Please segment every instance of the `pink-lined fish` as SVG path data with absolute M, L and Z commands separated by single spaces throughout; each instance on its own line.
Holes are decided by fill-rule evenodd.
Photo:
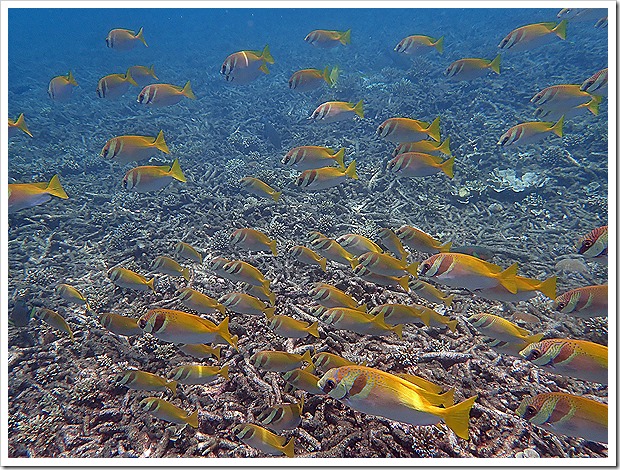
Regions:
M 597 72 L 593 75 L 584 81 L 580 88 L 583 91 L 589 93 L 598 95 L 607 96 L 608 92 L 608 67 Z
M 574 289 L 558 296 L 553 303 L 553 308 L 560 312 L 582 318 L 603 317 L 608 317 L 608 285 L 594 285 Z
M 608 254 L 608 226 L 605 225 L 594 229 L 579 240 L 578 245 L 578 253 L 587 258 L 602 258 L 606 259 Z

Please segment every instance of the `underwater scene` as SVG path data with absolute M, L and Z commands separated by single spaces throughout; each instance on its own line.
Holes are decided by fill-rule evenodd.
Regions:
M 557 8 L 483 9 L 468 8 L 9 9 L 8 14 L 8 229 L 8 451 L 8 457 L 453 458 L 608 458 L 608 42 L 607 9 L 567 8 L 558 1 Z

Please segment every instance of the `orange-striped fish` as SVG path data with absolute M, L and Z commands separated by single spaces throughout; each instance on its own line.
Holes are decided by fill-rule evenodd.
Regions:
M 417 228 L 407 225 L 403 225 L 395 231 L 395 233 L 403 243 L 404 245 L 413 250 L 423 253 L 432 253 L 449 252 L 453 242 L 447 242 L 443 244 L 438 240 L 435 239 L 430 235 Z
M 336 152 L 329 148 L 317 146 L 302 146 L 291 149 L 283 158 L 281 163 L 288 166 L 293 166 L 301 171 L 333 166 L 335 162 L 344 172 L 345 168 L 344 161 L 345 149 L 342 148 Z
M 66 76 L 63 75 L 52 78 L 48 86 L 48 94 L 51 99 L 58 102 L 64 102 L 70 99 L 74 87 L 79 86 L 70 70 Z
M 277 256 L 276 241 L 271 239 L 263 233 L 257 230 L 249 228 L 242 228 L 234 231 L 231 235 L 231 244 L 245 250 L 254 251 L 270 251 L 275 256 Z
M 156 154 L 158 150 L 168 154 L 170 152 L 164 138 L 163 130 L 161 130 L 156 137 L 144 136 L 134 136 L 130 135 L 115 137 L 107 141 L 102 150 L 100 156 L 108 160 L 124 165 L 130 162 L 146 159 Z
M 349 179 L 358 180 L 356 169 L 356 161 L 352 160 L 348 167 L 344 170 L 338 167 L 327 167 L 303 171 L 298 177 L 295 183 L 298 187 L 308 190 L 319 190 L 328 189 L 339 185 Z
M 137 34 L 131 30 L 117 28 L 110 30 L 106 38 L 106 44 L 108 48 L 120 51 L 127 51 L 132 49 L 142 42 L 146 48 L 148 46 L 143 35 L 143 28 L 141 27 Z
M 608 316 L 608 285 L 592 285 L 571 290 L 558 296 L 553 303 L 553 308 L 560 312 L 582 318 L 603 317 Z
M 440 140 L 440 118 L 438 117 L 431 123 L 408 118 L 390 118 L 384 121 L 377 129 L 377 134 L 388 141 L 397 143 L 421 141 L 429 138 L 439 142 Z
M 323 48 L 332 48 L 341 45 L 348 46 L 350 42 L 351 29 L 346 31 L 324 30 L 312 30 L 304 39 L 304 41 L 316 47 Z
M 313 120 L 316 122 L 331 123 L 353 119 L 356 115 L 364 119 L 363 100 L 361 100 L 355 104 L 351 102 L 333 101 L 323 103 L 317 107 L 308 119 Z
M 443 54 L 443 46 L 444 38 L 443 36 L 438 39 L 423 35 L 414 35 L 403 38 L 395 47 L 394 51 L 412 56 L 420 56 L 431 52 L 435 50 L 441 54 Z
M 527 122 L 519 124 L 511 128 L 502 135 L 497 144 L 501 146 L 522 145 L 529 144 L 538 142 L 544 139 L 550 134 L 554 134 L 559 137 L 563 137 L 563 131 L 564 117 L 561 117 L 556 123 L 550 122 Z
M 502 40 L 498 46 L 501 50 L 508 51 L 526 51 L 553 42 L 556 36 L 563 40 L 566 40 L 566 31 L 567 21 L 563 19 L 560 23 L 548 22 L 525 25 L 512 31 Z
M 435 156 L 439 156 L 442 154 L 450 156 L 452 153 L 450 149 L 450 137 L 447 137 L 443 143 L 435 142 L 431 140 L 423 140 L 412 142 L 405 142 L 398 145 L 394 151 L 392 156 L 394 157 L 402 153 L 416 152 L 429 154 Z
M 188 82 L 182 87 L 169 84 L 153 84 L 145 86 L 138 95 L 137 102 L 150 107 L 162 107 L 174 105 L 179 102 L 185 97 L 196 101 L 196 98 L 191 87 L 190 81 L 186 81 Z
M 457 60 L 448 66 L 445 73 L 449 79 L 458 81 L 473 80 L 487 75 L 488 71 L 491 70 L 497 74 L 500 74 L 500 66 L 501 56 L 499 53 L 493 60 L 489 60 L 480 58 L 468 58 Z
M 32 137 L 33 137 L 27 126 L 25 122 L 24 115 L 22 112 L 15 121 L 9 118 L 8 119 L 8 137 L 10 138 L 14 136 L 19 134 L 20 131 Z
M 155 80 L 160 80 L 155 73 L 154 64 L 149 67 L 138 65 L 129 67 L 129 72 L 134 80 L 138 85 L 143 87 L 151 83 Z
M 263 74 L 270 74 L 266 64 L 273 64 L 274 60 L 270 52 L 267 44 L 262 51 L 239 51 L 228 56 L 223 63 L 220 72 L 228 83 L 236 85 L 241 85 L 249 83 L 253 81 Z
M 122 181 L 124 189 L 141 193 L 145 193 L 149 192 L 158 191 L 164 188 L 174 180 L 185 183 L 187 181 L 179 165 L 178 159 L 175 159 L 171 166 L 141 166 L 133 168 L 126 173 Z
M 103 77 L 99 80 L 96 91 L 99 98 L 113 99 L 117 99 L 129 90 L 130 85 L 139 86 L 138 84 L 131 75 L 130 69 L 129 68 L 125 74 L 110 74 Z
M 261 197 L 270 197 L 276 202 L 278 201 L 282 193 L 277 191 L 258 178 L 250 177 L 243 177 L 240 181 L 242 188 L 246 190 L 252 194 Z
M 56 197 L 67 200 L 68 196 L 61 185 L 58 175 L 54 175 L 48 183 L 16 183 L 8 184 L 8 213 L 12 213 L 46 203 L 52 199 L 52 197 Z
M 594 229 L 579 240 L 578 245 L 578 253 L 587 258 L 603 259 L 607 259 L 608 251 L 608 226 L 606 225 Z
M 583 91 L 588 93 L 595 94 L 603 96 L 607 96 L 608 92 L 608 67 L 597 72 L 593 75 L 584 81 L 580 88 Z
M 338 76 L 338 67 L 336 66 L 330 71 L 329 67 L 325 67 L 325 70 L 313 69 L 303 69 L 295 72 L 290 78 L 288 83 L 290 89 L 300 92 L 312 91 L 322 86 L 325 82 L 329 87 L 333 87 Z

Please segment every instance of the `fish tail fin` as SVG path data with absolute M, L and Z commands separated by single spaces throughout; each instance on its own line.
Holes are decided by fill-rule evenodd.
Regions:
M 332 69 L 329 75 L 330 82 L 330 86 L 333 87 L 335 86 L 337 82 L 339 77 L 340 69 L 336 64 Z
M 452 304 L 454 298 L 454 294 L 451 294 L 443 299 L 443 302 L 446 307 L 450 307 Z
M 347 167 L 345 171 L 345 175 L 353 179 L 357 180 L 358 176 L 356 170 L 356 161 L 352 160 L 348 167 Z
M 550 131 L 557 135 L 558 137 L 562 137 L 563 135 L 563 123 L 564 125 L 565 116 L 564 115 L 560 117 L 560 119 L 551 127 Z
M 274 238 L 269 244 L 269 246 L 271 250 L 273 255 L 276 256 L 277 256 L 277 252 L 276 241 Z
M 419 317 L 425 326 L 430 326 L 431 322 L 431 309 L 429 308 L 425 308 Z
M 182 94 L 189 98 L 189 99 L 196 100 L 196 97 L 191 87 L 190 81 L 188 80 L 184 87 L 182 88 L 181 93 Z
M 145 40 L 143 33 L 143 27 L 141 27 L 135 38 L 139 39 L 147 48 L 148 46 L 148 45 Z
M 433 45 L 437 50 L 440 54 L 443 54 L 444 49 L 443 44 L 444 40 L 444 36 L 443 36 L 439 38 Z
M 149 281 L 148 280 L 146 284 L 154 293 L 155 291 L 154 284 L 155 278 L 153 278 Z
M 567 20 L 562 20 L 556 27 L 551 30 L 561 39 L 564 40 L 566 39 L 566 34 Z
M 360 100 L 354 107 L 353 110 L 360 118 L 364 118 L 363 101 L 364 100 Z
M 266 63 L 263 63 L 259 68 L 259 70 L 266 74 L 270 74 L 270 72 L 268 68 L 267 67 Z
M 446 155 L 451 155 L 450 144 L 450 137 L 447 137 L 444 141 L 437 149 L 437 150 Z
M 453 165 L 454 167 L 455 156 L 452 156 L 452 157 L 444 162 L 440 165 L 441 170 L 450 178 L 454 178 L 454 170 Z
M 326 272 L 327 264 L 327 259 L 325 258 L 320 258 L 318 261 L 319 264 L 321 268 L 324 272 Z
M 399 284 L 407 293 L 409 290 L 409 277 L 408 275 L 404 275 L 398 278 L 397 279 Z
M 427 135 L 437 142 L 441 141 L 440 140 L 440 128 L 439 130 L 440 122 L 440 117 L 438 116 L 429 126 L 426 130 Z
M 26 123 L 25 122 L 24 115 L 22 112 L 15 122 L 15 126 L 16 126 L 25 133 L 31 137 L 33 137 L 33 136 L 27 127 Z M 597 115 L 598 113 L 598 104 L 597 106 Z
M 275 314 L 275 308 L 273 307 L 268 307 L 270 308 L 266 308 L 263 312 L 265 315 L 267 319 L 271 319 Z
M 366 304 L 362 304 L 357 307 L 357 310 L 359 310 L 363 312 L 367 312 L 367 306 Z
M 274 201 L 274 202 L 278 202 L 278 201 L 282 194 L 282 192 L 280 192 L 274 191 L 272 195 L 271 195 Z
M 320 336 L 318 330 L 318 321 L 316 321 L 307 328 L 308 333 L 317 338 L 321 337 Z
M 273 292 L 269 292 L 268 296 L 271 305 L 275 304 L 276 298 L 276 294 Z
M 314 366 L 314 363 L 313 365 L 311 354 L 309 349 L 307 349 L 302 356 L 302 361 L 306 361 L 307 362 L 311 365 Z
M 451 320 L 447 322 L 446 321 L 446 325 L 450 330 L 452 332 L 456 332 L 457 324 L 458 326 L 458 322 L 455 318 L 455 320 Z
M 229 365 L 227 364 L 220 368 L 219 375 L 223 377 L 227 380 L 229 379 Z
M 505 270 L 497 274 L 497 277 L 501 284 L 510 292 L 514 294 L 517 292 L 516 280 L 515 277 L 517 273 L 518 265 L 519 264 L 515 263 L 509 267 Z
M 412 275 L 412 276 L 417 277 L 417 271 L 419 266 L 419 262 L 413 262 L 406 267 L 405 271 Z
M 556 296 L 556 292 L 557 276 L 552 276 L 544 281 L 538 286 L 537 290 L 552 300 L 555 300 Z
M 266 279 L 265 278 L 262 282 L 262 285 L 264 289 L 269 290 L 271 289 L 270 286 L 271 281 Z
M 173 396 L 176 396 L 177 384 L 177 382 L 173 380 L 169 381 L 168 381 L 165 386 L 172 392 Z
M 495 73 L 500 74 L 500 66 L 501 56 L 498 52 L 498 54 L 489 64 L 489 68 L 491 68 Z
M 398 336 L 398 338 L 402 340 L 403 336 L 403 325 L 401 324 L 399 324 L 394 326 L 390 329 Z
M 212 350 L 212 354 L 219 360 L 221 357 L 221 346 L 216 347 L 218 348 L 213 348 Z
M 56 173 L 51 179 L 46 189 L 47 193 L 53 196 L 58 197 L 62 199 L 68 199 L 68 196 L 61 185 L 58 175 Z
M 188 416 L 185 420 L 187 424 L 194 428 L 198 428 L 198 410 L 195 410 L 192 414 Z
M 594 94 L 591 100 L 586 106 L 586 107 L 593 115 L 597 116 L 599 113 L 599 106 L 602 100 L 603 99 L 599 96 L 595 95 Z
M 438 394 L 442 399 L 443 405 L 447 407 L 453 406 L 454 402 L 454 397 L 455 389 L 453 386 L 451 389 L 446 392 L 442 394 Z
M 351 43 L 350 34 L 351 36 L 351 29 L 349 29 L 341 34 L 339 40 L 343 45 L 347 45 Z
M 346 148 L 341 148 L 333 157 L 334 159 L 343 170 L 345 169 L 344 161 L 345 149 Z
M 153 144 L 155 148 L 167 154 L 171 153 L 170 152 L 164 138 L 163 130 L 160 130 Z
M 446 243 L 442 245 L 437 248 L 440 252 L 450 252 L 450 250 L 452 246 L 452 242 L 450 241 L 451 242 L 446 242 Z
M 287 444 L 283 447 L 282 448 L 281 450 L 287 457 L 292 458 L 294 457 L 294 437 L 291 437 Z
M 531 335 L 524 338 L 522 339 L 528 344 L 537 343 L 541 341 L 544 336 L 544 333 L 538 333 L 540 334 Z
M 160 79 L 156 76 L 154 68 L 154 64 L 149 67 L 149 74 L 154 78 L 157 80 L 159 80 Z
M 227 343 L 231 345 L 237 350 L 237 341 L 232 338 L 228 327 L 229 323 L 229 317 L 227 316 L 217 327 L 217 332 Z
M 231 339 L 232 341 L 232 345 L 234 348 L 234 349 L 238 351 L 237 342 L 238 344 L 238 335 L 233 335 Z
M 182 275 L 186 281 L 190 282 L 190 272 L 188 267 L 184 267 L 182 271 Z
M 71 69 L 68 73 L 67 77 L 67 81 L 71 84 L 75 86 L 78 86 L 78 84 L 75 79 L 73 75 Z
M 326 66 L 323 71 L 322 73 L 322 77 L 327 84 L 331 87 L 333 86 L 330 75 L 329 66 Z
M 169 172 L 172 177 L 177 180 L 184 183 L 187 181 L 182 171 L 179 163 L 178 159 L 179 158 L 175 159 L 171 167 Z
M 274 64 L 275 62 L 270 52 L 269 47 L 270 46 L 266 45 L 263 50 L 261 54 L 261 59 L 270 64 Z
M 223 304 L 221 304 L 217 303 L 219 304 L 215 307 L 221 314 L 225 314 L 226 308 Z
M 356 257 L 352 257 L 349 261 L 351 268 L 354 269 L 359 265 L 359 261 Z
M 125 80 L 129 82 L 132 85 L 138 87 L 136 86 L 140 86 L 135 81 L 131 75 L 131 68 L 128 68 L 126 73 L 125 76 Z
M 469 439 L 469 425 L 470 411 L 477 397 L 477 395 L 447 408 L 442 413 L 443 420 L 450 429 L 458 436 L 467 440 Z

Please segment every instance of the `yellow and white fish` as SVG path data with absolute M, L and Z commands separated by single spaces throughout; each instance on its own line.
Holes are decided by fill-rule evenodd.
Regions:
M 319 337 L 318 326 L 318 321 L 311 324 L 306 322 L 297 320 L 291 317 L 284 315 L 274 315 L 273 313 L 265 311 L 267 319 L 268 327 L 278 335 L 288 338 L 303 338 L 309 335 L 309 334 L 317 338 Z
M 404 245 L 413 250 L 423 253 L 432 253 L 449 252 L 453 242 L 447 242 L 443 244 L 428 234 L 417 228 L 408 225 L 404 225 L 394 231 L 395 233 L 403 243 Z
M 553 304 L 554 309 L 563 313 L 582 318 L 603 317 L 608 317 L 608 285 L 594 285 L 574 289 L 562 294 L 556 298 Z
M 532 335 L 531 332 L 501 317 L 486 313 L 477 313 L 467 318 L 467 321 L 473 325 L 480 333 L 490 338 L 504 342 L 519 344 L 524 348 L 529 344 L 538 342 L 543 338 L 544 334 L 540 334 Z
M 276 241 L 271 239 L 266 235 L 264 233 L 254 229 L 248 228 L 242 228 L 234 231 L 231 235 L 231 244 L 241 248 L 242 249 L 252 251 L 270 251 L 275 256 L 277 256 Z
M 33 308 L 31 315 L 32 318 L 36 318 L 46 323 L 54 328 L 64 332 L 68 334 L 71 340 L 71 341 L 75 342 L 74 335 L 70 327 L 64 318 L 58 313 L 54 311 L 47 308 Z
M 270 197 L 276 202 L 278 201 L 282 193 L 277 191 L 259 179 L 252 177 L 243 177 L 240 181 L 242 188 L 243 188 L 252 194 L 261 197 Z
M 307 392 L 312 395 L 322 395 L 323 393 L 321 389 L 319 389 L 317 385 L 319 378 L 311 373 L 310 371 L 312 367 L 304 369 L 297 368 L 284 373 L 283 376 L 284 380 L 290 385 L 296 388 Z
M 166 400 L 154 397 L 147 397 L 142 400 L 139 405 L 142 410 L 150 413 L 160 419 L 177 424 L 187 424 L 194 428 L 198 428 L 198 410 L 196 410 L 191 414 L 167 401 Z
M 549 86 L 542 90 L 531 98 L 530 102 L 540 108 L 551 108 L 557 110 L 568 110 L 582 104 L 591 102 L 593 95 L 580 89 L 580 85 L 564 84 Z
M 308 265 L 318 265 L 326 273 L 326 258 L 322 257 L 310 249 L 305 246 L 297 245 L 289 248 L 289 254 L 295 258 L 296 260 Z
M 170 152 L 164 138 L 163 130 L 161 130 L 156 137 L 144 136 L 123 136 L 115 137 L 107 141 L 102 150 L 100 156 L 108 160 L 124 165 L 130 162 L 146 159 L 156 154 L 158 150 L 168 154 Z
M 156 391 L 164 391 L 168 389 L 176 396 L 177 382 L 173 380 L 168 380 L 155 374 L 144 371 L 133 369 L 127 369 L 118 374 L 115 381 L 117 385 L 122 385 L 133 390 Z
M 301 146 L 291 149 L 283 158 L 281 163 L 288 166 L 293 166 L 301 171 L 308 170 L 317 169 L 325 167 L 332 167 L 335 162 L 344 172 L 345 168 L 344 161 L 345 149 L 342 148 L 336 152 L 329 148 L 318 146 Z
M 394 51 L 412 56 L 420 56 L 431 52 L 435 50 L 441 54 L 443 54 L 443 46 L 444 38 L 443 36 L 438 39 L 423 35 L 413 35 L 404 38 L 395 46 Z
M 337 186 L 345 181 L 349 178 L 355 180 L 359 179 L 356 172 L 356 161 L 352 160 L 348 167 L 344 170 L 338 167 L 327 167 L 303 171 L 298 177 L 296 181 L 296 185 L 307 190 L 317 190 L 328 189 Z
M 113 313 L 101 313 L 98 318 L 101 324 L 108 330 L 118 335 L 131 336 L 138 335 L 142 335 L 143 331 L 139 328 L 137 319 Z
M 284 352 L 282 351 L 259 351 L 252 355 L 249 361 L 256 367 L 271 371 L 282 372 L 287 372 L 300 367 L 305 362 L 312 364 L 310 351 L 306 350 L 303 355 Z
M 562 116 L 556 123 L 550 122 L 527 122 L 519 124 L 511 128 L 502 135 L 497 144 L 501 146 L 522 145 L 539 142 L 551 134 L 555 134 L 559 137 L 563 137 L 563 131 L 564 117 Z
M 440 118 L 438 117 L 431 123 L 408 118 L 395 117 L 385 120 L 377 129 L 377 135 L 388 141 L 397 143 L 421 141 L 429 138 L 438 142 L 440 141 Z
M 273 307 L 269 307 L 259 299 L 243 292 L 232 292 L 224 295 L 218 299 L 218 302 L 225 306 L 229 310 L 235 313 L 245 314 L 259 316 L 273 314 L 275 310 Z
M 403 153 L 398 155 L 388 162 L 387 169 L 398 176 L 413 177 L 421 177 L 430 176 L 442 172 L 446 174 L 449 178 L 453 178 L 454 174 L 453 169 L 455 158 L 454 156 L 445 161 L 440 157 L 422 153 L 411 152 L 409 153 Z
M 270 52 L 267 44 L 262 51 L 239 51 L 228 56 L 223 63 L 220 72 L 228 83 L 235 85 L 243 85 L 251 82 L 263 74 L 270 74 L 266 64 L 273 64 L 274 60 Z
M 450 137 L 446 137 L 443 143 L 432 141 L 434 140 L 423 140 L 411 142 L 404 142 L 399 144 L 393 152 L 393 157 L 403 153 L 413 152 L 424 153 L 435 156 L 447 155 L 449 156 L 453 155 L 450 149 Z
M 443 303 L 447 307 L 451 306 L 454 298 L 454 294 L 447 295 L 432 285 L 419 279 L 415 279 L 409 283 L 409 288 L 414 291 L 415 294 L 432 303 Z
M 114 284 L 120 287 L 136 290 L 143 291 L 151 290 L 155 293 L 154 282 L 154 278 L 149 281 L 144 277 L 128 269 L 119 267 L 114 267 L 107 272 L 107 276 L 111 279 Z
M 564 116 L 564 120 L 589 113 L 592 115 L 597 116 L 599 113 L 599 108 L 603 98 L 599 96 L 593 96 L 590 101 L 568 109 L 549 107 L 542 107 L 535 110 L 534 116 L 538 119 L 557 120 Z
M 79 290 L 74 287 L 67 284 L 59 284 L 56 289 L 56 293 L 62 298 L 70 302 L 75 303 L 79 305 L 85 305 L 86 309 L 91 310 L 87 300 L 83 294 Z
M 184 183 L 187 181 L 179 165 L 178 159 L 175 159 L 171 166 L 141 166 L 133 168 L 127 171 L 122 181 L 124 189 L 141 193 L 158 191 L 164 188 L 174 180 Z
M 169 84 L 153 84 L 145 86 L 138 95 L 137 102 L 150 107 L 164 107 L 173 105 L 179 102 L 185 97 L 196 101 L 196 98 L 191 87 L 190 81 L 187 81 L 185 85 L 182 87 Z
M 348 46 L 350 42 L 351 29 L 345 31 L 327 30 L 322 30 L 314 30 L 307 34 L 304 41 L 316 47 L 323 48 L 332 48 L 341 45 Z
M 335 86 L 335 79 L 338 75 L 338 67 L 334 67 L 330 72 L 329 67 L 325 67 L 324 70 L 316 69 L 304 69 L 294 72 L 288 82 L 290 89 L 300 92 L 312 91 L 320 87 L 324 82 L 330 87 Z
M 224 264 L 223 269 L 229 279 L 238 282 L 244 282 L 253 286 L 269 288 L 270 286 L 270 281 L 264 278 L 264 275 L 256 268 L 248 263 L 238 260 L 234 260 Z
M 185 365 L 174 368 L 171 372 L 171 378 L 179 383 L 187 385 L 202 385 L 211 383 L 220 376 L 227 380 L 229 379 L 228 372 L 229 368 L 228 364 L 221 367 L 206 366 L 197 364 L 193 364 L 189 365 Z
M 475 294 L 480 297 L 490 300 L 496 300 L 506 302 L 516 302 L 530 300 L 536 296 L 536 292 L 540 292 L 551 299 L 555 299 L 556 295 L 556 289 L 557 277 L 553 276 L 543 281 L 527 278 L 520 276 L 515 276 L 515 280 L 517 289 L 517 293 L 511 293 L 501 284 L 491 288 L 476 290 Z
M 370 270 L 371 272 L 385 276 L 393 276 L 397 277 L 407 273 L 417 277 L 418 262 L 409 264 L 406 260 L 397 259 L 385 253 L 367 252 L 358 258 L 360 264 Z
M 181 276 L 188 281 L 190 280 L 190 275 L 189 268 L 183 267 L 177 262 L 173 259 L 167 256 L 159 256 L 155 258 L 151 269 L 155 272 L 172 276 L 180 277 Z
M 312 358 L 314 365 L 316 368 L 325 372 L 331 369 L 349 365 L 359 365 L 358 363 L 348 360 L 345 358 L 332 353 L 326 352 L 321 352 L 315 354 Z
M 366 309 L 365 305 L 359 305 L 358 302 L 349 295 L 334 286 L 324 283 L 318 283 L 307 293 L 315 301 L 324 306 L 329 308 L 342 307 L 355 309 L 365 311 Z
M 108 48 L 120 51 L 127 51 L 132 49 L 142 42 L 146 48 L 148 46 L 143 35 L 143 28 L 141 27 L 137 34 L 134 31 L 120 28 L 113 29 L 109 32 L 106 38 L 106 44 Z
M 450 64 L 447 68 L 445 73 L 450 80 L 463 81 L 473 80 L 487 75 L 488 71 L 491 70 L 499 75 L 500 73 L 500 66 L 501 56 L 499 53 L 493 60 L 489 60 L 480 58 L 470 58 L 460 59 Z
M 246 283 L 245 288 L 245 292 L 259 299 L 269 303 L 270 305 L 274 305 L 276 301 L 276 294 L 270 290 L 271 289 L 262 285 L 260 286 L 251 285 Z
M 197 263 L 202 263 L 202 254 L 191 245 L 180 240 L 175 246 L 175 253 L 185 259 L 193 261 Z
M 8 137 L 10 138 L 18 135 L 20 131 L 32 137 L 33 137 L 32 133 L 29 130 L 25 122 L 24 115 L 22 112 L 15 121 L 9 118 L 8 119 Z
M 67 200 L 68 196 L 61 185 L 58 175 L 54 175 L 48 183 L 16 183 L 8 184 L 8 214 L 12 213 L 46 203 L 55 197 Z
M 143 87 L 151 83 L 155 80 L 159 80 L 155 73 L 154 64 L 149 67 L 138 65 L 129 67 L 129 72 L 134 80 L 138 85 Z
M 406 305 L 400 304 L 383 304 L 376 307 L 369 313 L 374 314 L 383 314 L 387 323 L 392 324 L 423 324 L 429 327 L 446 327 L 455 333 L 458 322 L 445 315 L 442 315 L 434 310 L 425 306 L 417 304 Z
M 253 424 L 238 424 L 231 430 L 236 437 L 246 444 L 259 450 L 268 455 L 285 455 L 290 458 L 294 457 L 294 437 L 291 437 L 289 441 L 285 444 L 286 441 L 285 437 L 279 436 L 260 426 Z
M 298 403 L 277 405 L 266 409 L 262 412 L 256 418 L 258 422 L 276 432 L 287 430 L 292 430 L 299 426 L 301 422 L 301 417 L 304 404 L 303 396 Z
M 132 78 L 129 68 L 125 74 L 112 74 L 102 77 L 99 81 L 96 91 L 99 98 L 116 99 L 120 97 L 129 90 L 130 85 L 139 86 L 137 82 Z
M 73 92 L 73 88 L 79 86 L 70 70 L 66 76 L 63 75 L 52 78 L 48 86 L 48 96 L 53 100 L 59 102 L 64 102 L 69 100 Z
M 356 115 L 363 119 L 364 117 L 363 100 L 361 100 L 355 104 L 351 102 L 333 101 L 325 102 L 317 107 L 308 119 L 313 120 L 316 122 L 330 123 L 354 119 Z
M 607 96 L 608 92 L 608 67 L 597 72 L 593 75 L 584 81 L 580 88 L 583 91 L 589 93 L 603 96 Z
M 399 256 L 403 260 L 407 258 L 408 254 L 404 248 L 401 241 L 394 231 L 389 228 L 383 228 L 378 231 L 377 236 L 381 244 L 388 250 L 392 253 Z
M 314 238 L 310 243 L 311 247 L 322 256 L 329 260 L 345 265 L 350 265 L 353 269 L 358 263 L 356 258 L 342 247 L 333 239 L 325 237 Z
M 526 25 L 518 28 L 512 31 L 502 40 L 498 46 L 502 51 L 523 51 L 530 50 L 543 45 L 553 42 L 556 36 L 562 40 L 566 40 L 566 31 L 567 21 L 563 19 L 560 23 L 548 22 L 539 23 Z
M 355 256 L 359 256 L 368 252 L 383 253 L 383 249 L 371 240 L 359 234 L 346 234 L 337 238 L 336 241 L 346 250 Z
M 219 360 L 221 356 L 221 347 L 212 348 L 212 346 L 205 344 L 177 344 L 178 348 L 184 353 L 193 357 L 200 359 L 207 359 L 213 357 Z M 233 341 L 235 337 L 237 336 L 233 336 Z
M 225 313 L 225 306 L 220 303 L 216 300 L 198 291 L 191 288 L 183 288 L 178 291 L 179 295 L 178 299 L 182 302 L 184 306 L 200 313 L 211 313 L 216 310 L 223 314 Z
M 358 264 L 353 270 L 353 274 L 368 282 L 384 286 L 393 287 L 402 287 L 407 293 L 409 290 L 409 275 L 405 274 L 399 277 L 393 276 L 387 276 L 375 273 L 366 267 L 360 264 Z
M 402 340 L 402 324 L 391 326 L 386 323 L 382 313 L 375 316 L 356 309 L 339 307 L 329 309 L 323 313 L 321 320 L 326 324 L 338 329 L 351 331 L 363 335 L 383 336 L 393 332 Z

